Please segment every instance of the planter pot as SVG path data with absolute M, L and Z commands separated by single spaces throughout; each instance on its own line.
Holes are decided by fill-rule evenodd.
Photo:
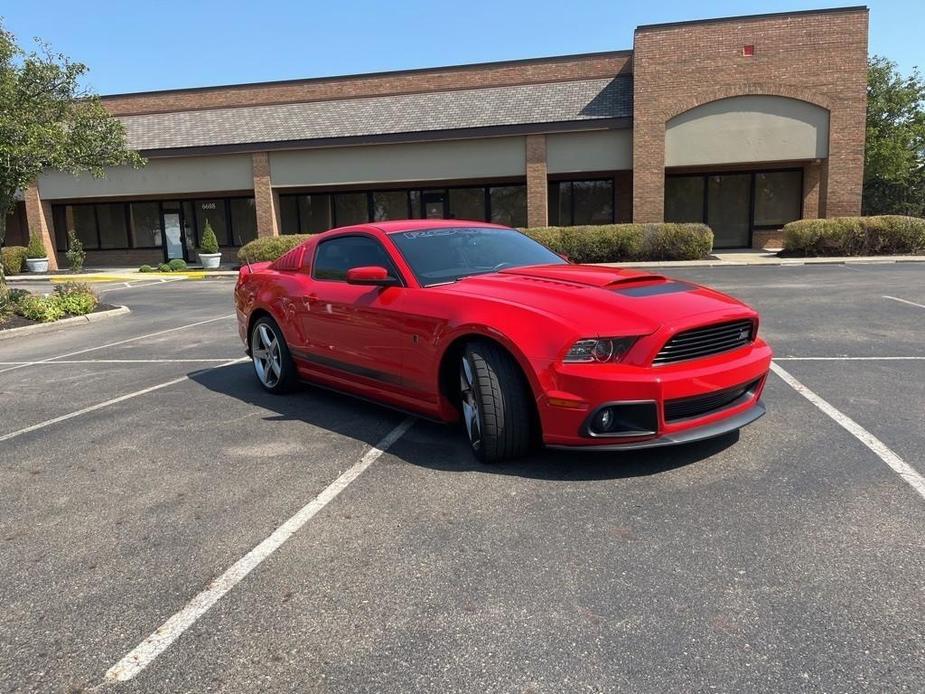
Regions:
M 48 270 L 48 256 L 43 258 L 26 258 L 26 264 L 29 272 L 40 273 L 46 273 Z
M 221 258 L 221 253 L 214 253 L 212 254 L 199 252 L 199 258 L 203 269 L 219 269 Z

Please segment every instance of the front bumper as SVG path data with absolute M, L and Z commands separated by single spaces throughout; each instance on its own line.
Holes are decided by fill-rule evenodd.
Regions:
M 766 407 L 762 401 L 757 400 L 745 411 L 710 424 L 635 442 L 591 445 L 561 445 L 549 444 L 550 448 L 569 450 L 617 451 L 645 449 L 691 443 L 717 437 L 737 430 L 755 421 L 766 413 Z
M 619 364 L 605 365 L 546 363 L 541 371 L 543 391 L 536 402 L 546 446 L 611 450 L 670 445 L 717 436 L 750 423 L 765 412 L 760 400 L 772 357 L 771 349 L 759 338 L 747 347 L 710 357 L 656 367 Z M 655 402 L 657 425 L 645 428 L 652 430 L 639 436 L 589 435 L 586 425 L 589 417 L 604 403 Z M 758 381 L 758 385 L 750 391 L 750 396 L 701 414 L 684 418 L 666 417 L 665 406 L 668 402 L 708 395 Z

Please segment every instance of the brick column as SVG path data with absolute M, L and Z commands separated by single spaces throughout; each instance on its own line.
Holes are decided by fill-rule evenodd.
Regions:
M 279 226 L 277 214 L 277 199 L 274 195 L 271 178 L 269 152 L 257 152 L 252 155 L 253 182 L 257 223 L 258 237 L 279 236 Z
M 54 271 L 59 269 L 57 258 L 55 241 L 51 232 L 52 228 L 49 223 L 52 218 L 51 205 L 41 200 L 37 184 L 33 184 L 28 186 L 25 192 L 25 199 L 27 222 L 30 235 L 34 233 L 41 235 L 48 257 L 49 270 Z
M 821 174 L 821 162 L 809 162 L 804 168 L 803 177 L 803 212 L 802 217 L 805 219 L 817 219 L 820 215 L 820 196 L 821 188 L 820 184 Z
M 614 202 L 615 206 L 614 210 L 615 223 L 628 223 L 632 221 L 633 196 L 633 176 L 632 171 L 626 171 L 615 174 L 614 179 Z
M 540 134 L 536 135 L 527 135 L 525 140 L 526 154 L 527 223 L 527 227 L 540 227 L 548 225 L 548 191 L 545 135 Z

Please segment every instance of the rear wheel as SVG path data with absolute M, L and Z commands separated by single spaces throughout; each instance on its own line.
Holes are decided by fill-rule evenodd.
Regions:
M 251 332 L 250 349 L 256 375 L 262 387 L 271 393 L 280 394 L 293 390 L 299 381 L 292 358 L 281 330 L 272 318 L 265 316 L 258 319 L 253 326 Z
M 462 415 L 471 447 L 477 458 L 483 462 L 498 462 L 523 456 L 528 452 L 531 440 L 531 420 L 527 384 L 514 359 L 500 347 L 490 342 L 476 341 L 466 345 L 460 358 L 459 371 L 460 402 Z

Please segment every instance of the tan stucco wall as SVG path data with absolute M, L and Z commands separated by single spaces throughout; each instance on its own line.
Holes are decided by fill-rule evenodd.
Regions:
M 252 159 L 250 154 L 221 156 L 150 159 L 145 167 L 137 170 L 127 167 L 115 167 L 104 178 L 97 178 L 87 175 L 75 176 L 54 172 L 40 176 L 38 183 L 41 196 L 43 200 L 126 195 L 146 195 L 222 191 L 249 190 L 253 188 Z
M 750 95 L 727 98 L 708 103 L 674 117 L 667 123 L 665 143 L 665 166 L 687 166 L 810 159 L 820 159 L 828 156 L 829 114 L 827 110 L 804 101 L 776 96 Z
M 550 134 L 546 136 L 547 148 L 547 164 L 548 172 L 554 174 L 562 173 L 625 170 L 632 169 L 632 130 L 628 128 L 620 130 Z
M 270 156 L 273 187 L 284 186 L 335 185 L 428 180 L 443 180 L 509 176 L 523 176 L 525 172 L 525 145 L 522 136 L 454 141 L 329 148 L 295 151 L 272 152 Z

